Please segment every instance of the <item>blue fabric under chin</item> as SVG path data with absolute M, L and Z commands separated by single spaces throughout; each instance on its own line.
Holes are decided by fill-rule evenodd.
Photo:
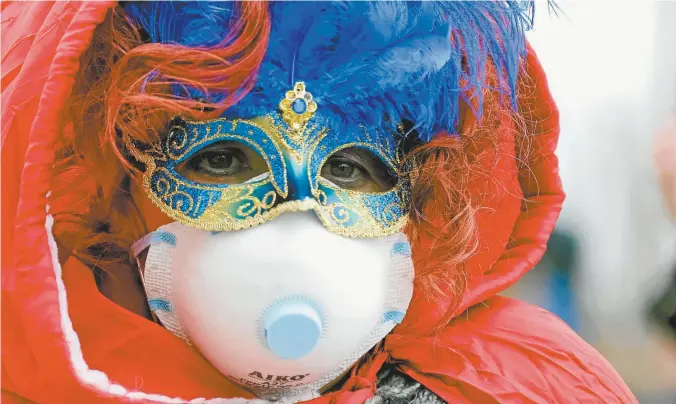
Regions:
M 226 113 L 226 117 L 248 118 L 266 114 L 276 109 L 282 95 L 297 81 L 304 81 L 322 110 L 325 119 L 334 130 L 339 131 L 349 122 L 358 122 L 370 128 L 381 128 L 387 118 L 391 122 L 411 121 L 422 140 L 427 141 L 436 133 L 442 131 L 453 133 L 458 122 L 460 101 L 465 95 L 459 85 L 461 81 L 474 90 L 478 108 L 474 113 L 480 118 L 482 108 L 481 91 L 484 85 L 485 63 L 489 58 L 503 74 L 501 86 L 510 90 L 508 96 L 513 95 L 522 56 L 526 50 L 524 33 L 532 26 L 533 1 L 325 2 L 270 2 L 272 29 L 267 53 L 260 71 L 256 88 Z M 146 31 L 153 42 L 182 44 L 189 46 L 220 46 L 238 14 L 238 3 L 183 2 L 130 2 L 125 5 L 126 12 L 132 20 Z M 211 100 L 222 98 L 225 94 L 208 94 Z M 205 96 L 193 90 L 191 97 Z

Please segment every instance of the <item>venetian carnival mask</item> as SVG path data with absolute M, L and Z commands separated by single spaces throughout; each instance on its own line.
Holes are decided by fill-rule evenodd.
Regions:
M 269 221 L 284 212 L 313 210 L 327 230 L 342 235 L 354 237 L 374 237 L 391 235 L 400 231 L 405 224 L 410 187 L 406 179 L 398 174 L 401 162 L 400 141 L 404 137 L 401 126 L 375 130 L 356 124 L 346 133 L 335 134 L 322 118 L 317 104 L 303 82 L 298 82 L 282 99 L 277 112 L 253 120 L 221 119 L 204 122 L 188 122 L 178 119 L 174 120 L 165 141 L 154 145 L 143 153 L 130 144 L 135 157 L 145 165 L 144 185 L 150 198 L 169 216 L 180 223 L 211 231 L 230 231 L 248 228 Z M 340 174 L 322 176 L 322 169 L 341 171 L 341 167 L 327 166 L 327 161 L 348 149 L 360 149 L 386 171 L 382 192 L 362 192 L 351 189 L 352 183 L 342 187 L 328 179 L 354 176 L 355 166 L 345 161 Z M 190 170 L 191 160 L 214 166 L 219 164 L 208 160 L 215 150 L 221 160 L 221 167 L 211 167 L 213 179 L 192 180 L 180 172 Z M 264 167 L 241 183 L 225 183 L 236 181 L 237 170 L 252 165 L 251 160 L 264 160 Z M 356 170 L 367 171 L 362 165 Z

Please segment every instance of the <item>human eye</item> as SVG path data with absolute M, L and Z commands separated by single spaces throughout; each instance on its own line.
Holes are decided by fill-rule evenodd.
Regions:
M 383 192 L 392 188 L 396 184 L 397 178 L 388 167 L 382 161 L 367 150 L 354 147 L 339 151 L 333 155 L 326 161 L 321 170 L 321 176 L 332 183 L 341 188 L 351 190 L 363 192 Z
M 221 184 L 236 184 L 244 182 L 267 171 L 267 167 L 263 159 L 254 151 L 246 145 L 230 141 L 224 141 L 207 146 L 177 167 L 178 173 L 190 180 L 197 182 Z

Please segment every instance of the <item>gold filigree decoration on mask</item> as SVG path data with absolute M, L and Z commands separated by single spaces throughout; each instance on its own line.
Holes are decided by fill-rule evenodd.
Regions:
M 344 224 L 350 221 L 351 216 L 350 212 L 346 206 L 342 204 L 334 203 L 330 207 L 331 218 L 338 224 Z
M 288 124 L 290 129 L 299 135 L 300 137 L 305 130 L 305 126 L 315 113 L 318 107 L 313 98 L 312 94 L 306 91 L 306 87 L 304 82 L 297 82 L 292 90 L 287 91 L 284 99 L 280 102 L 279 107 L 282 113 L 282 119 Z
M 363 202 L 364 193 L 342 189 L 325 180 L 320 178 L 321 185 L 333 190 L 338 202 L 329 203 L 329 199 L 325 192 L 319 188 L 312 193 L 318 202 L 316 211 L 323 224 L 333 232 L 353 237 L 378 237 L 390 235 L 402 230 L 407 221 L 407 214 L 398 219 L 391 211 L 399 205 L 394 201 L 385 207 L 385 211 L 390 212 L 389 217 L 383 217 L 384 225 L 377 221 L 370 210 Z M 348 227 L 341 226 L 348 222 L 356 214 L 359 219 L 357 223 Z
M 325 128 L 320 130 L 317 124 L 307 124 L 303 126 L 302 130 L 298 131 L 293 130 L 286 125 L 281 123 L 270 116 L 267 117 L 271 130 L 268 134 L 282 145 L 297 162 L 301 164 L 306 156 L 312 155 L 308 151 L 313 150 L 323 137 L 326 136 L 327 131 Z
M 268 210 L 273 207 L 276 201 L 277 192 L 271 191 L 267 193 L 261 198 L 251 197 L 247 198 L 244 204 L 240 205 L 237 210 L 237 214 L 240 218 L 244 218 L 249 216 L 261 214 L 264 210 Z
M 394 202 L 385 206 L 382 213 L 382 219 L 387 227 L 392 226 L 396 224 L 397 216 L 393 211 L 395 208 L 400 207 L 400 204 L 394 203 Z

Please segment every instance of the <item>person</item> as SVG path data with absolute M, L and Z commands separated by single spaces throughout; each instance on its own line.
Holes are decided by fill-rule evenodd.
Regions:
M 3 3 L 2 62 L 2 399 L 8 403 L 204 402 L 419 403 L 557 403 L 570 402 L 633 403 L 637 401 L 612 366 L 559 319 L 540 308 L 496 295 L 514 283 L 540 259 L 564 201 L 555 149 L 560 126 L 543 69 L 523 33 L 531 26 L 532 2 L 123 2 Z

